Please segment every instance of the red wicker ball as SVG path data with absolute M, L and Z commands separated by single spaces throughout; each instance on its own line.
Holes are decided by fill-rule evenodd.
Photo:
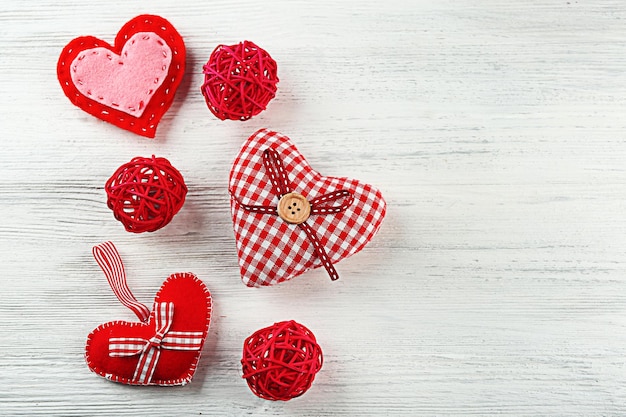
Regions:
M 277 71 L 277 64 L 266 51 L 249 41 L 245 41 L 235 45 L 219 45 L 212 53 L 207 64 L 202 68 L 205 75 L 204 83 L 201 88 L 202 93 L 211 112 L 221 120 L 247 120 L 264 110 L 271 99 L 275 97 L 278 82 Z
M 242 363 L 243 369 L 243 375 L 253 393 L 262 399 L 286 401 L 304 394 L 310 387 L 317 372 L 321 369 L 323 361 L 322 351 L 311 331 L 304 326 L 294 321 L 284 321 L 259 330 L 246 339 L 244 343 Z
M 169 223 L 183 205 L 187 191 L 183 178 L 179 171 L 171 165 L 167 159 L 153 156 L 151 158 L 137 157 L 120 167 L 109 179 L 104 186 L 108 197 L 107 205 L 113 211 L 115 218 L 121 222 L 127 231 L 136 233 L 156 231 Z

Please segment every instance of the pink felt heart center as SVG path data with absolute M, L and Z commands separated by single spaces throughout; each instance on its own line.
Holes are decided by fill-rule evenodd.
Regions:
M 98 47 L 86 50 L 77 55 L 71 65 L 71 78 L 79 92 L 97 102 L 124 112 L 132 116 L 139 117 L 143 114 L 146 106 L 167 75 L 172 58 L 171 49 L 163 39 L 153 32 L 138 32 L 128 39 L 119 55 L 104 47 Z

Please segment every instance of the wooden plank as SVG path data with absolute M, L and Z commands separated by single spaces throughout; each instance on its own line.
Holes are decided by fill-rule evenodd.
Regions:
M 0 94 L 0 178 L 0 262 L 3 266 L 0 353 L 0 415 L 128 415 L 468 416 L 501 415 L 617 416 L 626 414 L 623 389 L 626 384 L 626 174 L 625 170 L 626 44 L 623 39 L 626 6 L 620 1 L 425 1 L 211 2 L 155 0 L 151 2 L 22 2 L 9 0 L 0 9 Z M 249 289 L 240 283 L 226 187 L 230 165 L 243 140 L 263 126 L 288 134 L 314 167 L 324 174 L 359 178 L 380 187 L 388 202 L 388 214 L 380 233 L 364 251 L 336 265 L 342 279 L 332 284 L 323 271 L 312 271 L 293 281 L 273 288 Z M 121 251 L 134 293 L 148 305 L 163 280 L 173 272 L 192 271 L 202 278 L 214 295 L 215 315 L 197 375 L 189 386 L 174 389 L 136 388 L 110 383 L 89 372 L 83 359 L 85 337 L 100 322 L 134 317 L 117 302 L 90 253 L 92 245 L 112 239 Z M 186 39 L 189 56 L 187 75 L 153 142 L 97 121 L 71 105 L 56 82 L 55 66 L 60 49 L 75 36 L 89 34 L 111 41 L 123 22 L 146 11 L 168 18 Z M 240 377 L 241 343 L 254 330 L 285 319 L 296 319 L 314 331 L 325 353 L 325 364 L 308 394 L 286 404 L 256 399 Z M 279 64 L 279 93 L 266 112 L 244 123 L 218 121 L 207 111 L 200 90 L 201 68 L 216 44 L 251 39 L 270 52 Z M 106 206 L 103 184 L 118 166 L 135 156 L 164 155 L 182 172 L 190 189 L 184 208 L 165 229 L 152 234 L 127 234 Z

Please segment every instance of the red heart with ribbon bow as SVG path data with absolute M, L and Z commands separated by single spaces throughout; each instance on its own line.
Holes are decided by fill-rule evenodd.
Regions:
M 82 36 L 71 41 L 61 52 L 57 65 L 57 75 L 64 92 L 71 102 L 86 112 L 100 119 L 137 134 L 151 138 L 155 136 L 158 123 L 173 101 L 175 93 L 184 75 L 186 50 L 182 37 L 166 19 L 152 15 L 140 15 L 126 23 L 118 33 L 113 46 L 102 40 L 91 36 Z
M 323 266 L 333 281 L 339 277 L 333 264 L 360 251 L 372 239 L 379 229 L 386 212 L 386 204 L 379 190 L 372 186 L 354 179 L 323 176 L 312 168 L 288 137 L 266 129 L 260 129 L 244 143 L 231 168 L 229 183 L 230 202 L 242 281 L 249 286 L 262 286 L 276 284 L 300 275 L 310 269 Z
M 191 273 L 176 273 L 167 278 L 156 295 L 152 311 L 135 299 L 127 285 L 123 265 L 115 247 L 110 241 L 94 247 L 94 256 L 105 273 L 111 287 L 119 300 L 136 314 L 141 322 L 113 321 L 100 325 L 90 333 L 87 340 L 85 354 L 86 362 L 91 370 L 104 378 L 117 382 L 133 385 L 158 385 L 163 386 L 184 385 L 190 382 L 195 372 L 208 331 L 212 312 L 211 294 L 201 280 Z

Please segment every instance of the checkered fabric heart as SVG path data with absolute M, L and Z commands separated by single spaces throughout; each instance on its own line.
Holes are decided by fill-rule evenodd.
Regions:
M 370 185 L 348 178 L 326 177 L 313 170 L 288 137 L 265 128 L 254 133 L 243 145 L 232 166 L 229 182 L 230 202 L 242 281 L 249 286 L 264 286 L 276 284 L 300 275 L 310 269 L 324 266 L 333 280 L 339 277 L 332 265 L 362 249 L 378 231 L 386 212 L 386 204 L 379 190 Z M 279 214 L 279 204 L 282 198 L 295 193 L 307 200 L 311 209 L 310 217 L 300 224 L 291 223 Z

